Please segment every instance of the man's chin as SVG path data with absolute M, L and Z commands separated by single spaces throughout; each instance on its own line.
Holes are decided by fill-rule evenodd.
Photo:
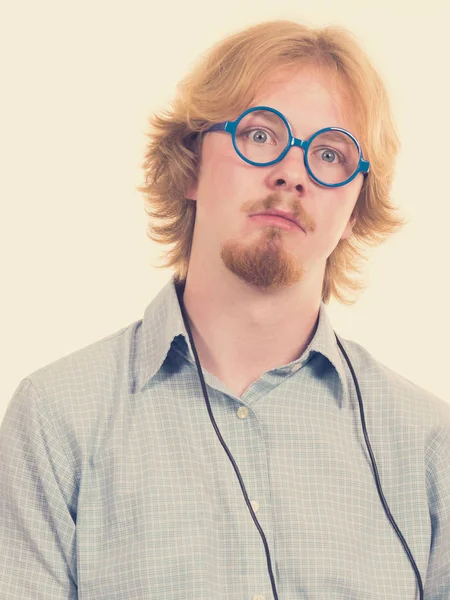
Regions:
M 294 257 L 286 252 L 279 244 L 274 243 L 275 237 L 265 243 L 256 245 L 250 246 L 228 243 L 222 248 L 221 257 L 227 269 L 247 284 L 262 290 L 272 290 L 290 286 L 302 280 L 304 271 L 297 263 Z

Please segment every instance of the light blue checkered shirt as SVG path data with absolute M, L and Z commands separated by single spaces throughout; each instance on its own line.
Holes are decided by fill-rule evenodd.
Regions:
M 80 599 L 85 600 L 269 600 L 273 598 L 263 544 L 243 498 L 236 475 L 210 423 L 172 279 L 146 309 L 144 318 L 110 336 L 36 371 L 19 384 L 0 429 L 0 600 Z M 264 373 L 239 398 L 206 370 L 205 377 L 216 422 L 237 463 L 269 545 L 279 600 L 411 600 L 419 598 L 414 572 L 380 502 L 362 432 L 356 394 L 348 368 L 339 350 L 323 304 L 315 337 L 299 359 Z M 450 405 L 384 367 L 355 342 L 343 341 L 360 381 L 368 430 L 386 499 L 421 572 L 427 600 L 450 600 Z

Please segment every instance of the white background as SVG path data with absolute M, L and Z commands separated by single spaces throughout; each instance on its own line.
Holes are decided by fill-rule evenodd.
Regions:
M 353 308 L 332 304 L 329 310 L 337 332 L 364 345 L 376 358 L 423 387 L 450 402 L 450 380 L 447 363 L 450 322 L 448 307 L 449 269 L 450 90 L 449 5 L 447 0 L 412 1 L 400 0 L 355 1 L 295 0 L 160 1 L 64 0 L 6 1 L 0 11 L 1 92 L 0 97 L 1 304 L 2 326 L 1 345 L 0 420 L 20 380 L 38 368 L 110 334 L 141 318 L 145 309 L 172 273 L 155 267 L 161 249 L 147 238 L 143 198 L 135 189 L 143 180 L 141 165 L 144 155 L 148 117 L 171 99 L 176 84 L 202 52 L 225 35 L 250 24 L 273 18 L 290 18 L 312 25 L 340 24 L 354 31 L 387 82 L 402 144 L 394 188 L 394 200 L 410 222 L 402 232 L 371 253 L 367 290 Z

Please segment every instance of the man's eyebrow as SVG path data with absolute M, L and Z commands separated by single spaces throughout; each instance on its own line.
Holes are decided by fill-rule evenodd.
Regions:
M 281 123 L 282 121 L 280 117 L 274 113 L 268 111 L 262 113 L 262 116 L 270 121 L 274 122 Z
M 339 142 L 350 145 L 350 146 L 354 146 L 354 142 L 348 135 L 338 132 L 331 131 L 327 131 L 319 135 L 319 137 L 322 141 L 324 137 L 326 141 L 335 142 Z
M 257 116 L 258 118 L 262 118 L 274 123 L 281 124 L 282 122 L 281 118 L 277 115 L 274 113 L 270 111 L 259 110 L 249 114 L 248 116 Z

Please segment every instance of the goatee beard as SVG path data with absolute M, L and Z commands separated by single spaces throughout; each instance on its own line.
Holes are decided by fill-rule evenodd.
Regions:
M 236 242 L 228 242 L 222 247 L 221 257 L 226 267 L 240 279 L 248 284 L 263 290 L 272 290 L 293 285 L 303 279 L 304 271 L 297 263 L 295 257 L 285 250 L 283 244 L 283 233 L 278 227 L 270 227 L 264 230 L 262 239 L 260 237 L 249 245 Z

